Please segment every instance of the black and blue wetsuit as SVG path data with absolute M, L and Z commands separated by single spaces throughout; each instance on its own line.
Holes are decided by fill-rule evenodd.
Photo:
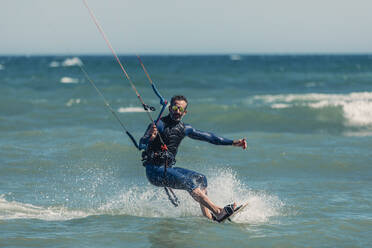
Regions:
M 162 144 L 159 135 L 151 142 L 149 142 L 150 135 L 147 132 L 151 126 L 150 124 L 143 137 L 140 139 L 140 147 L 146 149 L 143 153 L 144 166 L 146 167 L 146 175 L 149 181 L 154 185 L 162 187 L 168 187 L 176 189 L 182 189 L 191 192 L 197 187 L 206 188 L 207 186 L 207 180 L 205 176 L 194 171 L 172 166 L 176 163 L 175 159 L 178 149 L 178 147 L 185 136 L 195 139 L 205 141 L 217 145 L 233 145 L 233 140 L 228 139 L 216 136 L 215 134 L 209 132 L 205 132 L 194 129 L 191 125 L 183 123 L 182 121 L 173 121 L 169 115 L 160 119 L 157 125 L 157 129 L 168 149 L 168 150 L 165 154 L 161 148 Z M 165 165 L 167 165 L 166 172 L 165 171 Z

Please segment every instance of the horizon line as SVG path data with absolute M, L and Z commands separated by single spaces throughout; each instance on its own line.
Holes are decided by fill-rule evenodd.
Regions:
M 170 56 L 168 57 L 175 56 L 230 56 L 234 55 L 243 56 L 360 56 L 362 55 L 367 56 L 372 55 L 372 52 L 301 52 L 295 53 L 289 52 L 277 53 L 273 52 L 263 53 L 255 53 L 235 52 L 233 53 L 118 53 L 118 56 L 135 56 L 139 55 L 144 56 Z M 27 53 L 7 53 L 1 54 L 0 52 L 0 57 L 5 57 L 12 56 L 16 57 L 47 56 L 112 56 L 112 54 L 107 52 L 108 53 L 35 53 L 31 54 Z

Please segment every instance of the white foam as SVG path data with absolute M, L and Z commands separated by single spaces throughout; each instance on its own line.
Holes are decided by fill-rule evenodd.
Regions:
M 49 67 L 56 68 L 54 67 L 59 67 L 60 65 L 60 63 L 56 61 L 52 61 L 49 65 Z
M 69 84 L 74 84 L 79 82 L 80 81 L 76 78 L 67 77 L 63 77 L 60 79 L 60 83 Z
M 276 109 L 281 109 L 288 108 L 291 106 L 288 104 L 279 103 L 277 104 L 273 104 L 272 103 L 271 108 Z
M 242 60 L 242 57 L 240 55 L 236 54 L 232 54 L 229 56 L 230 60 L 234 61 L 238 61 Z
M 60 220 L 62 221 L 66 220 L 84 218 L 93 215 L 126 215 L 142 217 L 171 218 L 193 217 L 204 218 L 201 213 L 199 204 L 185 191 L 179 190 L 174 190 L 180 202 L 179 207 L 175 208 L 170 202 L 163 188 L 147 184 L 145 185 L 135 185 L 126 187 L 99 206 L 84 210 L 74 210 L 61 206 L 44 207 L 15 201 L 7 201 L 3 195 L 0 195 L 0 220 L 9 219 L 38 219 L 50 221 Z M 250 189 L 239 181 L 233 171 L 224 169 L 212 169 L 210 175 L 206 174 L 208 178 L 208 194 L 211 200 L 221 207 L 234 201 L 238 204 L 249 202 L 249 205 L 240 213 L 233 217 L 233 221 L 240 223 L 248 223 L 253 224 L 268 223 L 271 217 L 282 215 L 282 211 L 283 203 L 275 196 L 262 192 L 256 192 Z
M 179 190 L 174 190 L 181 203 L 176 209 L 170 202 L 163 188 L 156 187 L 149 184 L 146 186 L 135 186 L 124 190 L 110 201 L 100 207 L 99 212 L 109 214 L 124 214 L 133 216 L 148 217 L 164 217 L 168 218 L 189 217 L 202 217 L 199 204 L 185 191 Z M 238 204 L 249 202 L 249 204 L 244 211 L 234 216 L 234 221 L 240 223 L 267 223 L 271 217 L 280 215 L 283 204 L 276 196 L 272 196 L 264 192 L 255 192 L 250 189 L 239 181 L 236 176 L 231 170 L 216 169 L 212 171 L 212 176 L 207 173 L 208 181 L 208 194 L 211 200 L 217 205 L 222 206 L 229 204 L 235 201 Z
M 0 197 L 0 220 L 17 219 L 37 219 L 50 221 L 63 220 L 67 220 L 79 218 L 84 218 L 92 214 L 83 211 L 79 211 L 69 210 L 64 207 L 45 207 L 37 206 L 30 204 L 22 203 L 15 201 L 7 201 L 2 194 Z
M 128 113 L 141 112 L 145 112 L 145 110 L 143 108 L 139 107 L 120 107 L 117 111 L 120 113 Z
M 361 137 L 372 136 L 372 130 L 367 130 L 365 131 L 348 131 L 343 133 L 343 135 L 347 136 L 356 137 Z
M 72 57 L 74 58 L 69 58 L 65 59 L 62 63 L 62 66 L 66 67 L 71 66 L 76 66 L 83 65 L 82 61 L 77 57 Z
M 363 101 L 356 101 L 346 104 L 343 105 L 343 109 L 345 113 L 345 116 L 348 120 L 348 124 L 352 126 L 368 126 L 372 125 L 372 100 L 367 102 L 362 100 Z
M 238 204 L 249 202 L 248 206 L 240 213 L 233 217 L 233 221 L 240 223 L 251 223 L 249 224 L 267 223 L 271 217 L 281 215 L 282 209 L 284 205 L 282 201 L 280 201 L 278 197 L 271 195 L 265 192 L 259 192 L 251 190 L 248 186 L 238 180 L 236 175 L 231 169 L 217 169 L 214 176 L 210 176 L 208 184 L 210 198 L 218 204 L 218 205 L 223 206 L 234 201 Z
M 270 108 L 287 108 L 295 106 L 306 106 L 312 108 L 341 107 L 343 111 L 347 126 L 372 126 L 372 92 L 356 92 L 358 93 L 342 94 L 318 94 L 314 93 L 308 94 L 290 94 L 268 95 L 255 96 L 252 101 L 262 101 L 272 107 Z
M 82 99 L 76 98 L 78 99 L 69 99 L 69 100 L 66 104 L 67 107 L 71 107 L 73 105 L 80 104 L 81 100 Z
M 99 210 L 102 213 L 111 214 L 115 215 L 118 214 L 123 215 L 123 214 L 127 215 L 145 217 L 178 217 L 185 214 L 181 213 L 186 211 L 187 215 L 192 215 L 189 211 L 185 204 L 176 209 L 172 209 L 174 208 L 169 201 L 165 193 L 163 188 L 156 187 L 149 185 L 140 187 L 135 186 L 125 189 L 112 199 L 105 204 L 100 207 Z M 184 192 L 176 191 L 178 198 L 184 203 L 186 198 L 184 196 Z

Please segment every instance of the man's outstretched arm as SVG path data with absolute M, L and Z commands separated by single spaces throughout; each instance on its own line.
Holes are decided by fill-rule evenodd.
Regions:
M 246 150 L 247 144 L 247 143 L 245 139 L 233 140 L 221 137 L 218 136 L 210 132 L 201 131 L 193 128 L 193 127 L 187 124 L 185 126 L 185 132 L 186 136 L 190 137 L 190 138 L 209 142 L 210 143 L 217 145 L 231 145 L 241 147 Z

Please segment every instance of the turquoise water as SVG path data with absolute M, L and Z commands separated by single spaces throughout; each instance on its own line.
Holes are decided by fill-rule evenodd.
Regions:
M 175 94 L 185 94 L 189 100 L 189 112 L 184 121 L 201 130 L 211 131 L 228 138 L 247 137 L 248 151 L 232 147 L 215 146 L 186 138 L 181 145 L 177 159 L 179 166 L 199 171 L 208 177 L 209 197 L 221 206 L 234 201 L 241 203 L 248 201 L 249 206 L 234 218 L 234 223 L 217 224 L 203 218 L 198 206 L 186 192 L 175 191 L 182 203 L 179 208 L 173 208 L 162 188 L 156 188 L 147 182 L 140 160 L 140 156 L 100 98 L 84 77 L 77 64 L 82 62 L 91 77 L 102 91 L 123 122 L 136 138 L 140 138 L 149 122 L 128 82 L 123 78 L 119 67 L 111 56 L 68 56 L 0 57 L 0 247 L 286 247 L 368 247 L 372 241 L 372 71 L 372 56 L 227 56 L 143 56 L 143 61 L 161 92 L 168 99 Z M 146 77 L 135 57 L 127 56 L 120 58 L 146 103 L 158 106 L 158 101 L 152 92 Z

